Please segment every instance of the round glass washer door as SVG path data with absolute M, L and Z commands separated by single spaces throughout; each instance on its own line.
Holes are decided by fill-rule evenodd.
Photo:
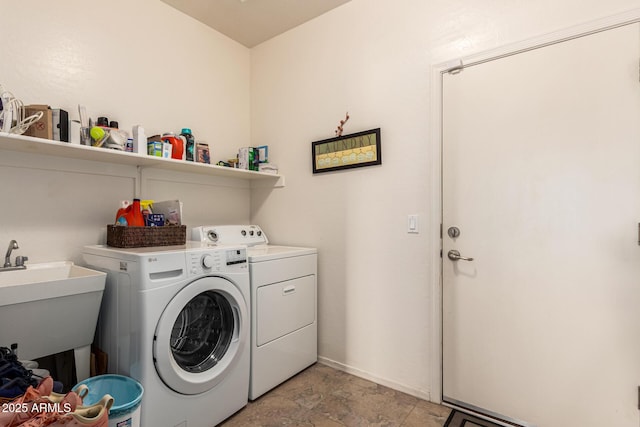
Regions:
M 190 395 L 203 393 L 216 386 L 238 362 L 245 348 L 248 337 L 249 320 L 246 302 L 239 290 L 228 280 L 218 277 L 204 277 L 185 286 L 169 303 L 163 312 L 156 328 L 153 350 L 156 370 L 164 383 L 178 393 Z

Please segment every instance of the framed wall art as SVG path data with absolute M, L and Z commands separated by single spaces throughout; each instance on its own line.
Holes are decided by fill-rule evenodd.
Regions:
M 320 173 L 360 167 L 378 165 L 382 164 L 381 151 L 381 147 L 380 128 L 347 135 L 334 137 L 329 139 L 312 142 L 312 151 L 313 173 Z

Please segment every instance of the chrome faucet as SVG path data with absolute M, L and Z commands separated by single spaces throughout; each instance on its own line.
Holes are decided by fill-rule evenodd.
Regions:
M 28 267 L 23 263 L 28 260 L 28 256 L 17 256 L 15 266 L 11 266 L 11 254 L 14 249 L 19 249 L 19 247 L 16 240 L 11 240 L 8 247 L 5 258 L 4 266 L 0 270 L 3 271 L 22 270 Z
M 11 267 L 11 261 L 10 257 L 13 250 L 16 249 L 20 249 L 16 240 L 11 240 L 8 247 L 5 258 L 4 266 L 2 267 L 6 268 Z

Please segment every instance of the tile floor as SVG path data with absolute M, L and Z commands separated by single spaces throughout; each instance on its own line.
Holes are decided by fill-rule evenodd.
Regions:
M 220 425 L 224 427 L 275 426 L 335 427 L 346 426 L 371 426 L 442 427 L 450 412 L 449 408 L 434 404 L 337 370 L 322 364 L 317 363 L 249 404 L 243 409 Z

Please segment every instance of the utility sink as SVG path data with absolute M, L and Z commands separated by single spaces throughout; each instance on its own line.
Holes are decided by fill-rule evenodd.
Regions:
M 93 270 L 64 261 L 38 264 L 28 264 L 25 270 L 0 271 L 0 346 L 8 347 L 14 343 L 18 343 L 18 355 L 20 359 L 33 359 L 73 349 L 75 353 L 78 382 L 89 376 L 90 347 L 93 340 L 106 279 L 106 273 Z

